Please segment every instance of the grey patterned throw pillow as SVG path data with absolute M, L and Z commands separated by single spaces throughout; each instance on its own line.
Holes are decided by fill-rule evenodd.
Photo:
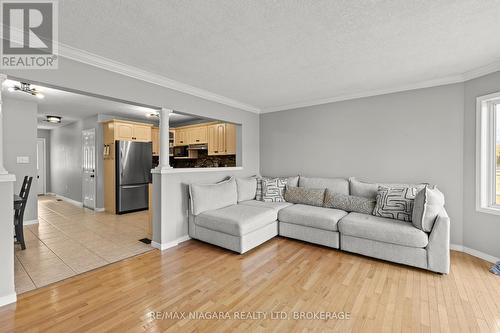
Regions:
M 267 202 L 284 202 L 285 200 L 283 196 L 286 186 L 287 182 L 287 178 L 276 178 L 270 179 L 262 178 L 262 201 Z
M 412 215 L 415 197 L 420 188 L 414 187 L 387 187 L 379 186 L 377 194 L 377 198 L 376 205 L 373 211 L 373 215 L 383 217 L 395 219 L 408 222 L 412 222 Z
M 371 199 L 363 197 L 341 194 L 332 192 L 327 190 L 325 195 L 324 206 L 328 208 L 333 208 L 343 210 L 349 212 L 356 212 L 366 214 L 372 214 L 375 207 L 376 200 Z
M 284 195 L 285 201 L 292 203 L 308 205 L 317 206 L 323 206 L 324 197 L 325 189 L 315 189 L 300 187 L 287 186 L 286 190 Z

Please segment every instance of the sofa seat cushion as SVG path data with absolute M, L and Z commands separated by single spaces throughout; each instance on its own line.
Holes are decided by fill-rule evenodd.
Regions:
M 342 234 L 367 239 L 388 243 L 418 248 L 423 248 L 427 246 L 428 242 L 428 235 L 421 230 L 413 226 L 412 222 L 405 222 L 387 218 L 358 213 L 350 213 L 339 222 L 339 229 Z
M 347 212 L 341 210 L 328 208 L 305 205 L 299 204 L 294 205 L 280 210 L 278 214 L 278 218 L 280 222 L 283 222 L 332 231 L 338 231 L 337 222 L 343 217 L 347 215 Z
M 291 206 L 294 203 L 284 202 L 267 202 L 256 200 L 246 200 L 248 201 L 243 201 L 238 204 L 252 206 L 256 207 L 267 208 L 269 208 L 274 210 L 277 212 L 284 208 Z
M 214 210 L 207 211 L 200 214 L 195 217 L 194 222 L 195 224 L 208 229 L 236 236 L 241 236 L 261 228 L 277 220 L 277 211 L 269 208 L 257 207 L 246 205 L 242 205 L 238 204 Z

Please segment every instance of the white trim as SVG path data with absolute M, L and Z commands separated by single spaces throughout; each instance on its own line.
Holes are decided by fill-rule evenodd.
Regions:
M 88 129 L 83 129 L 81 132 L 81 137 L 82 147 L 81 145 L 82 153 L 82 158 L 81 162 L 82 162 L 81 168 L 82 172 L 82 206 L 89 209 L 95 210 L 97 194 L 97 180 L 98 168 L 101 166 L 98 166 L 98 155 L 96 147 L 96 144 L 97 136 L 95 128 L 90 128 Z M 92 133 L 94 137 L 94 187 L 93 191 L 94 196 L 93 201 L 94 207 L 88 207 L 83 205 L 83 203 L 85 196 L 83 182 L 84 184 L 84 170 L 83 161 L 84 151 L 83 137 L 85 133 Z
M 94 211 L 97 212 L 104 212 L 105 210 L 105 208 L 95 208 Z
M 16 176 L 13 174 L 0 174 L 0 182 L 15 182 L 16 180 Z
M 493 63 L 457 75 L 453 75 L 437 79 L 423 81 L 401 86 L 395 86 L 390 88 L 374 90 L 363 91 L 341 95 L 333 97 L 322 99 L 313 100 L 266 108 L 262 109 L 260 113 L 267 113 L 287 110 L 324 104 L 367 97 L 382 95 L 399 92 L 432 87 L 463 82 L 498 71 L 500 71 L 500 61 Z
M 54 196 L 59 199 L 61 199 L 66 202 L 70 203 L 79 207 L 83 207 L 83 203 L 66 197 L 58 194 L 52 193 L 49 192 L 48 195 Z
M 243 110 L 257 113 L 261 112 L 259 108 L 212 92 L 179 82 L 169 78 L 131 66 L 76 48 L 59 43 L 59 55 L 66 58 L 123 75 L 147 82 L 194 96 Z
M 0 306 L 3 306 L 8 304 L 15 303 L 17 300 L 17 294 L 15 293 L 14 293 L 0 297 Z
M 500 261 L 500 258 L 495 257 L 480 251 L 473 249 L 460 245 L 454 244 L 450 244 L 450 249 L 453 250 L 466 253 L 475 257 L 482 259 L 491 263 L 495 263 L 499 261 Z
M 219 172 L 234 171 L 243 170 L 243 167 L 213 167 L 211 168 L 171 168 L 167 169 L 165 168 L 163 169 L 159 168 L 153 169 L 152 168 L 151 173 L 156 174 L 160 174 L 181 173 L 191 173 L 214 172 L 221 171 Z
M 35 219 L 31 220 L 23 221 L 23 225 L 25 226 L 28 225 L 39 224 L 39 220 L 38 219 Z
M 162 244 L 153 241 L 151 242 L 151 246 L 162 251 L 176 246 L 183 242 L 188 241 L 186 240 L 192 239 L 187 235 L 180 237 L 173 241 L 166 243 L 160 243 Z
M 43 142 L 43 150 L 44 154 L 43 159 L 43 169 L 44 173 L 43 178 L 43 193 L 41 194 L 45 195 L 47 191 L 46 190 L 46 179 L 47 177 L 46 160 L 47 153 L 46 148 L 46 139 L 44 138 L 38 138 L 37 136 L 37 145 L 39 140 Z M 37 153 L 37 158 L 38 156 L 38 151 Z M 37 179 L 37 184 L 38 182 L 38 177 Z M 40 195 L 40 193 L 36 193 L 39 195 Z M 38 159 L 37 162 L 38 164 Z
M 496 172 L 496 115 L 493 109 L 494 104 L 491 103 L 500 98 L 500 92 L 483 96 L 477 97 L 476 102 L 476 156 L 475 181 L 476 185 L 475 192 L 475 205 L 476 211 L 489 214 L 500 215 L 500 206 L 495 204 Z

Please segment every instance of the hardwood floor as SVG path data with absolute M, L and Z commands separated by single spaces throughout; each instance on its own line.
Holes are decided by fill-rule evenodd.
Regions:
M 16 304 L 0 308 L 0 331 L 5 332 L 157 332 L 280 331 L 284 332 L 301 331 L 375 332 L 384 331 L 404 332 L 409 331 L 436 332 L 500 332 L 500 278 L 488 272 L 489 263 L 463 253 L 452 252 L 452 267 L 450 275 L 440 275 L 422 270 L 372 259 L 284 238 L 276 238 L 244 255 L 238 255 L 220 248 L 192 240 L 164 252 L 152 251 L 21 295 Z M 214 312 L 228 312 L 232 319 L 226 320 L 152 318 L 151 312 L 159 312 L 165 316 L 174 311 L 198 312 L 198 316 Z M 349 312 L 350 320 L 293 320 L 292 315 L 301 312 Z M 273 319 L 268 316 L 281 311 L 288 315 L 288 320 Z M 249 316 L 253 310 L 254 319 L 239 320 L 234 317 Z

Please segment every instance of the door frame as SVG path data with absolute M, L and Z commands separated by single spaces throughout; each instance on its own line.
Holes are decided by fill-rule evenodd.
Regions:
M 98 166 L 97 155 L 98 153 L 96 147 L 97 138 L 96 137 L 96 129 L 94 128 L 89 128 L 87 129 L 83 129 L 81 133 L 81 141 L 82 163 L 81 167 L 82 177 L 82 207 L 83 207 L 94 210 L 95 211 L 97 207 L 97 176 Z M 94 159 L 95 163 L 94 174 L 94 206 L 95 207 L 91 208 L 85 206 L 85 190 L 83 184 L 84 179 L 83 156 L 84 149 L 83 138 L 84 132 L 93 132 L 94 134 Z
M 43 144 L 43 149 L 42 164 L 44 173 L 43 178 L 43 194 L 41 195 L 45 195 L 47 193 L 46 186 L 47 177 L 46 158 L 47 154 L 46 145 L 46 139 L 44 138 L 38 138 L 37 136 L 37 159 L 38 157 L 38 143 L 40 140 Z M 38 184 L 39 179 L 37 177 L 37 186 Z M 38 194 L 38 188 L 37 190 L 37 196 Z M 38 164 L 38 159 L 37 162 Z

